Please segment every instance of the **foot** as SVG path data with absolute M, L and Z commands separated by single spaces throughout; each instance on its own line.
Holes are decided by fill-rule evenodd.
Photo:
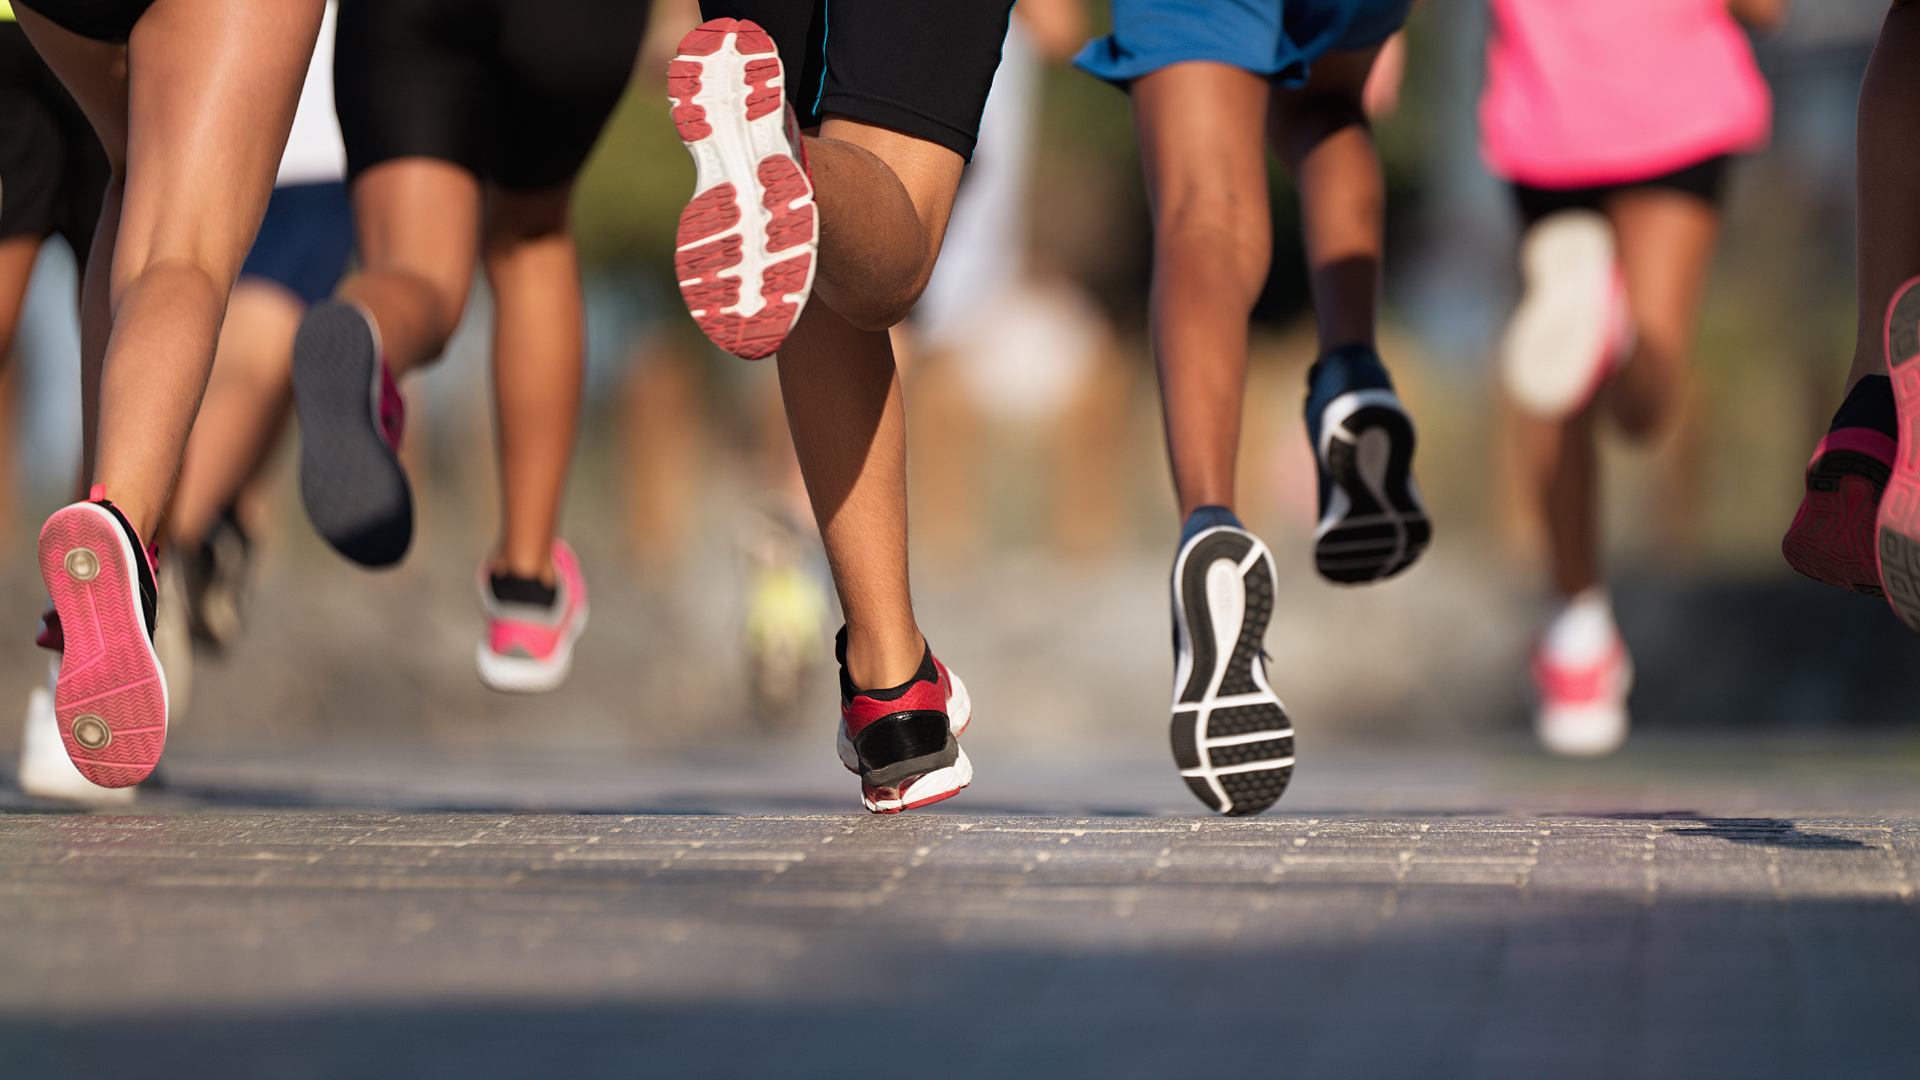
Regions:
M 1567 210 L 1548 216 L 1528 230 L 1521 249 L 1524 293 L 1500 346 L 1499 365 L 1504 388 L 1522 410 L 1542 419 L 1557 419 L 1578 413 L 1594 398 L 1604 380 L 1627 357 L 1631 334 L 1623 279 L 1617 261 L 1612 227 L 1604 216 L 1591 210 Z
M 38 551 L 41 576 L 60 617 L 62 659 L 53 702 L 58 733 L 75 767 L 88 780 L 103 787 L 122 788 L 139 783 L 157 765 L 165 743 L 168 713 L 167 686 L 153 643 L 157 607 L 156 568 L 132 527 L 96 486 L 91 501 L 73 504 L 54 513 L 40 531 Z
M 1607 595 L 1596 587 L 1573 597 L 1552 619 L 1535 652 L 1532 665 L 1538 696 L 1535 730 L 1545 749 L 1560 755 L 1589 757 L 1609 755 L 1623 745 L 1630 728 L 1627 700 L 1633 677 L 1631 659 L 1615 624 Z
M 703 24 L 683 38 L 668 71 L 675 126 L 697 165 L 696 192 L 679 219 L 675 268 L 686 305 L 705 334 L 724 350 L 750 360 L 773 355 L 797 321 L 810 292 L 817 261 L 818 224 L 801 136 L 785 103 L 783 70 L 771 36 L 751 21 L 716 19 Z
M 1427 547 L 1432 529 L 1410 469 L 1416 440 L 1412 421 L 1398 400 L 1386 371 L 1371 346 L 1351 345 L 1335 349 L 1310 368 L 1306 411 L 1308 431 L 1318 462 L 1320 519 L 1315 534 L 1315 563 L 1322 576 L 1339 583 L 1356 584 L 1389 578 L 1410 566 Z
M 199 542 L 179 553 L 191 628 L 195 642 L 218 653 L 237 641 L 244 625 L 252 549 L 250 540 L 231 510 L 221 515 Z
M 300 485 L 303 504 L 317 532 L 343 556 L 368 567 L 384 567 L 399 562 L 411 544 L 414 514 L 410 485 L 398 455 L 404 428 L 404 403 L 382 353 L 376 329 L 363 309 L 347 301 L 324 301 L 311 307 L 299 330 L 293 350 L 293 380 L 301 433 Z
M 480 679 L 488 688 L 504 692 L 543 692 L 558 688 L 570 672 L 573 647 L 589 618 L 587 593 L 576 555 L 564 541 L 556 539 L 551 549 L 556 581 L 550 587 L 537 580 L 497 574 L 484 564 L 480 570 L 479 591 L 487 622 L 486 634 L 478 646 L 476 656 Z
M 835 643 L 842 690 L 842 721 L 838 728 L 837 751 L 844 766 L 860 775 L 863 805 L 874 814 L 888 814 L 921 807 L 949 798 L 970 784 L 974 770 L 958 740 L 970 721 L 970 700 L 963 684 L 927 648 L 919 672 L 905 684 L 886 690 L 856 690 L 845 669 L 846 632 L 843 627 Z
M 1269 549 L 1222 507 L 1203 507 L 1191 517 L 1172 572 L 1175 674 L 1170 737 L 1175 761 L 1186 783 L 1200 801 L 1226 815 L 1256 814 L 1275 804 L 1288 786 L 1294 761 L 1292 724 L 1265 676 L 1263 638 L 1272 612 L 1275 569 Z
M 1829 432 L 1817 445 L 1806 473 L 1804 498 L 1781 544 L 1786 561 L 1800 573 L 1837 587 L 1874 596 L 1883 596 L 1875 534 L 1878 508 L 1895 462 L 1897 421 L 1892 389 L 1887 377 L 1875 375 L 1860 379 L 1839 411 Z
M 38 798 L 57 799 L 97 806 L 123 806 L 133 802 L 138 790 L 136 786 L 109 788 L 94 783 L 78 771 L 63 744 L 54 703 L 59 667 L 58 657 L 50 663 L 48 685 L 36 687 L 30 692 L 18 770 L 18 783 L 23 793 Z
M 1914 362 L 1920 355 L 1920 276 L 1903 283 L 1891 300 L 1885 328 L 1885 343 L 1898 422 L 1898 451 L 1877 512 L 1877 550 L 1881 582 L 1892 608 L 1909 627 L 1920 631 L 1920 365 Z

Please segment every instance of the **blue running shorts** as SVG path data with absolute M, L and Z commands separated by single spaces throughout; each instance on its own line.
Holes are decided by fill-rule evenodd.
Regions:
M 346 271 L 355 243 L 351 206 L 345 184 L 337 181 L 276 186 L 255 241 L 241 269 L 241 275 L 263 278 L 279 283 L 310 305 L 329 296 Z
M 1403 24 L 1413 0 L 1111 0 L 1113 33 L 1090 42 L 1075 58 L 1075 65 L 1094 76 L 1124 87 L 1133 80 L 1171 64 L 1189 61 L 1215 61 L 1263 75 L 1286 87 L 1304 85 L 1310 64 L 1328 52 L 1369 49 L 1382 43 Z

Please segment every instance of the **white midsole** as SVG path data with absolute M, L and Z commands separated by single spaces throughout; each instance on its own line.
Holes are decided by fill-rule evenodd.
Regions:
M 741 237 L 741 263 L 724 271 L 723 276 L 737 276 L 745 283 L 759 283 L 766 268 L 807 253 L 809 267 L 801 290 L 781 296 L 785 302 L 803 304 L 809 294 L 817 261 L 817 239 L 774 252 L 767 249 L 767 228 L 774 214 L 761 204 L 758 164 L 769 156 L 796 157 L 787 139 L 785 105 L 755 119 L 747 119 L 745 99 L 749 91 L 744 68 L 751 59 L 766 59 L 768 54 L 743 55 L 737 51 L 737 38 L 730 34 L 725 44 L 711 55 L 678 58 L 701 66 L 700 88 L 690 103 L 703 107 L 710 135 L 685 144 L 696 165 L 695 198 L 720 184 L 732 182 L 739 221 L 731 228 L 682 245 L 679 250 L 697 248 L 737 234 Z M 768 304 L 757 288 L 741 288 L 738 303 L 721 311 L 751 317 Z M 812 201 L 810 183 L 806 193 L 788 204 L 793 209 Z M 784 92 L 784 72 L 771 87 Z M 696 316 L 713 314 L 701 311 Z

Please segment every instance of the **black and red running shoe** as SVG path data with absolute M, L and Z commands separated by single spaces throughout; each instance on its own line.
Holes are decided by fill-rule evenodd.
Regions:
M 697 166 L 696 191 L 680 217 L 676 239 L 676 273 L 684 300 L 702 331 L 722 349 L 749 360 L 774 354 L 794 326 L 809 295 L 817 263 L 818 221 L 801 136 L 786 102 L 783 68 L 772 37 L 754 22 L 724 18 L 707 21 L 683 38 L 667 73 L 675 127 Z
M 843 626 L 836 640 L 836 657 L 840 663 L 842 721 L 838 728 L 837 749 L 844 766 L 861 776 L 862 800 L 869 812 L 884 814 L 917 808 L 949 798 L 971 783 L 973 767 L 957 740 L 970 721 L 970 700 L 963 684 L 927 648 L 916 676 L 901 686 L 883 690 L 856 690 L 845 669 L 846 631 Z

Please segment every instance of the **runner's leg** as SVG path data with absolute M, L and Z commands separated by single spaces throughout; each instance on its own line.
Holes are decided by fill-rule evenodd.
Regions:
M 891 687 L 914 677 L 926 648 L 913 616 L 908 582 L 904 410 L 887 327 L 905 316 L 932 272 L 964 163 L 957 153 L 934 143 L 867 123 L 829 116 L 808 146 L 821 225 L 820 263 L 814 298 L 778 353 L 782 390 L 797 453 L 847 619 L 847 673 L 859 687 Z
M 372 316 L 385 361 L 396 378 L 439 357 L 461 320 L 476 264 L 482 193 L 480 183 L 470 171 L 447 161 L 425 157 L 403 157 L 374 164 L 352 180 L 352 197 L 362 270 L 343 285 L 337 295 L 360 304 Z
M 493 373 L 503 511 L 503 535 L 493 571 L 555 584 L 551 553 L 576 435 L 584 369 L 584 317 L 577 257 L 568 215 L 572 182 L 537 191 L 516 191 L 489 185 L 482 255 L 495 302 Z
M 1613 380 L 1608 400 L 1614 417 L 1631 438 L 1651 436 L 1669 411 L 1687 366 L 1718 232 L 1718 213 L 1708 201 L 1686 192 L 1651 186 L 1626 189 L 1607 200 L 1605 211 L 1613 224 L 1635 336 L 1632 354 Z
M 42 241 L 39 236 L 17 235 L 0 239 L 0 366 L 7 363 L 25 299 L 26 293 Z
M 108 260 L 98 258 L 91 272 L 109 272 L 112 331 L 101 360 L 94 477 L 142 537 L 150 537 L 157 525 L 208 375 L 225 301 L 265 207 L 320 19 L 321 0 L 269 5 L 232 4 L 219 0 L 157 0 L 136 26 L 126 48 L 82 38 L 22 9 L 22 26 L 92 120 L 125 191 L 109 190 L 109 203 L 121 209 Z
M 1270 91 L 1268 79 L 1236 67 L 1208 62 L 1186 62 L 1167 66 L 1136 80 L 1131 90 L 1155 233 L 1151 318 L 1170 457 L 1182 521 L 1201 505 L 1235 506 L 1234 470 L 1239 441 L 1249 318 L 1270 265 L 1270 226 L 1263 136 Z
M 1849 392 L 1864 375 L 1889 373 L 1883 334 L 1889 305 L 1897 287 L 1920 272 L 1920 201 L 1913 197 L 1920 180 L 1920 84 L 1920 2 L 1897 0 L 1887 14 L 1861 86 L 1857 123 L 1858 229 L 1858 317 L 1855 352 L 1844 390 Z

